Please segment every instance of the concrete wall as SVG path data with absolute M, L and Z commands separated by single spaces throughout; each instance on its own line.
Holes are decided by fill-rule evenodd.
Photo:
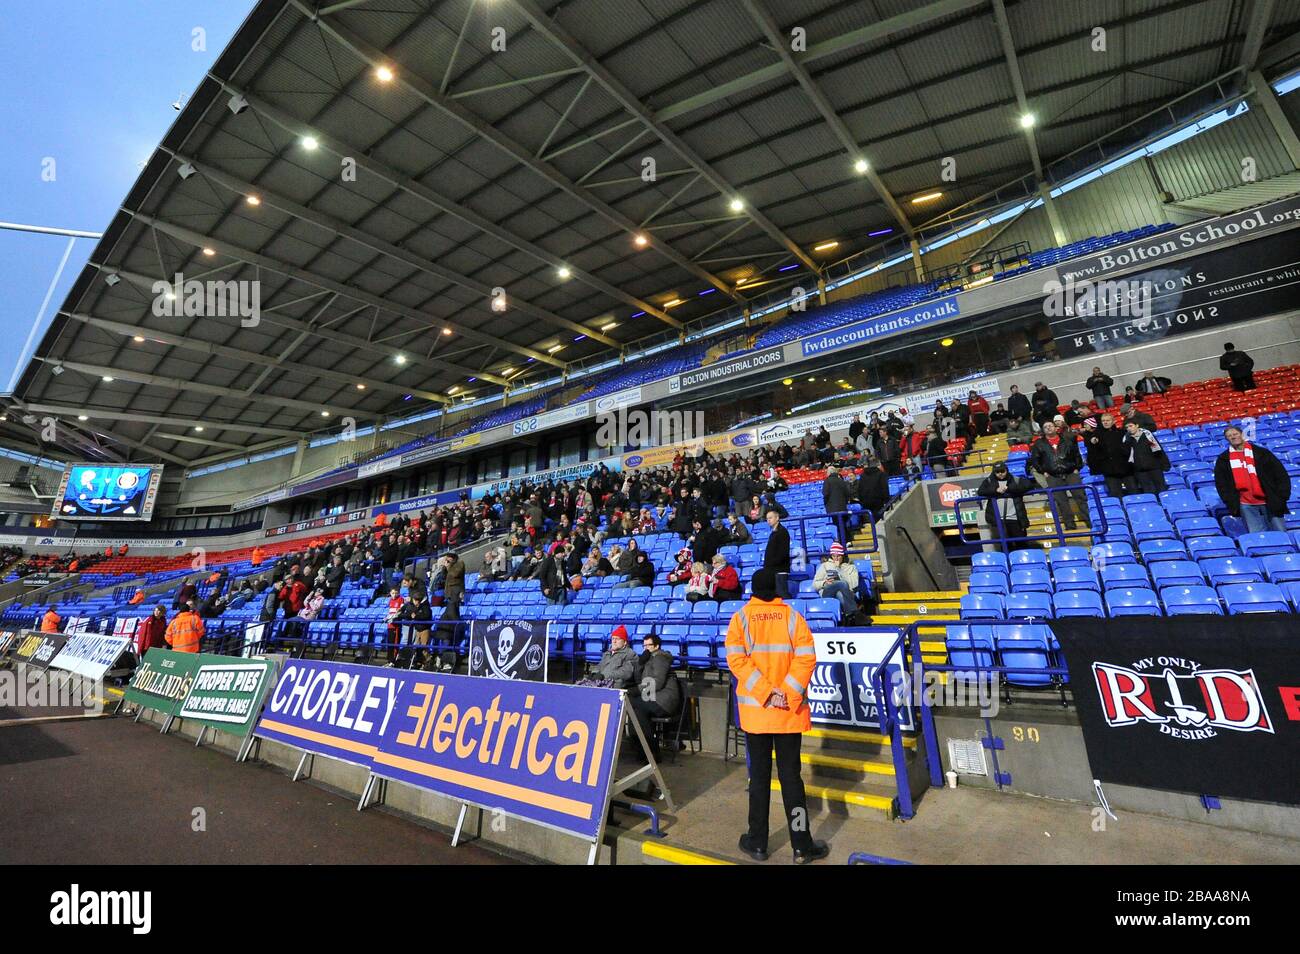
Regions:
M 936 731 L 944 773 L 951 768 L 947 739 L 975 740 L 990 736 L 1002 739 L 1005 748 L 995 752 L 984 750 L 990 776 L 961 775 L 958 784 L 995 790 L 993 757 L 995 753 L 999 770 L 1012 776 L 1005 791 L 1049 797 L 1099 805 L 1082 732 L 1074 710 L 1053 704 L 1048 698 L 1003 705 L 997 715 L 986 722 L 972 709 L 948 709 L 935 711 Z M 1217 826 L 1294 838 L 1300 830 L 1300 807 L 1235 799 L 1221 799 L 1222 809 L 1207 813 L 1198 795 L 1109 784 L 1103 784 L 1103 791 L 1119 821 L 1104 820 L 1122 829 L 1124 811 L 1154 814 Z M 1022 698 L 1028 691 L 1020 690 L 1015 693 Z
M 885 586 L 892 591 L 922 592 L 940 590 L 955 590 L 958 585 L 956 574 L 931 528 L 925 488 L 922 484 L 917 484 L 888 512 L 878 527 L 880 545 L 885 555 Z M 916 549 L 908 541 L 909 536 Z

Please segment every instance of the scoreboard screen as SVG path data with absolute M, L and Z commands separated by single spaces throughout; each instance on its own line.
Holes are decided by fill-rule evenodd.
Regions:
M 97 520 L 148 521 L 152 515 L 163 470 L 161 466 L 139 465 L 113 465 L 87 463 L 69 465 L 63 476 L 51 516 L 58 519 L 71 520 Z

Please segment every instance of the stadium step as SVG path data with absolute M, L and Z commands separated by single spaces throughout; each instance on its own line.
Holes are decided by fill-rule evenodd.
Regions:
M 865 775 L 894 777 L 894 768 L 887 752 L 879 758 L 865 758 L 832 754 L 824 752 L 801 752 L 801 763 L 812 767 L 814 777 L 825 775 L 830 778 L 860 780 Z
M 840 787 L 805 781 L 804 785 L 809 811 L 814 814 L 830 814 L 858 818 L 866 818 L 890 821 L 898 815 L 897 796 L 869 790 L 864 786 Z M 781 791 L 779 781 L 774 778 L 771 783 L 772 792 L 777 793 Z
M 847 743 L 855 746 L 864 747 L 874 746 L 887 749 L 892 747 L 892 741 L 889 737 L 873 732 L 848 729 L 840 729 L 825 727 L 815 727 L 803 733 L 805 742 L 811 739 L 821 743 Z M 903 748 L 915 749 L 916 741 L 914 736 L 903 736 Z
M 965 594 L 965 587 L 959 590 L 937 591 L 891 592 L 879 594 L 882 606 L 887 603 L 914 603 L 920 601 L 950 600 L 955 601 Z

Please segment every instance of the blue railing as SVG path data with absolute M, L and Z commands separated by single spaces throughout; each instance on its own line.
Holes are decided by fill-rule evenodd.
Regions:
M 908 674 L 908 669 L 905 663 L 905 646 L 909 633 L 909 628 L 901 628 L 898 637 L 885 654 L 882 663 L 871 672 L 872 689 L 877 701 L 877 709 L 881 734 L 889 741 L 896 780 L 900 815 L 905 821 L 915 816 L 898 706 L 894 698 L 893 686 L 889 685 L 890 661 L 897 657 L 900 677 L 905 680 Z
M 962 515 L 963 508 L 969 510 L 976 504 L 982 512 L 990 501 L 996 502 L 993 508 L 996 527 L 995 536 L 987 542 L 999 545 L 1005 552 L 1014 543 L 1029 543 L 1046 540 L 1054 540 L 1061 545 L 1066 545 L 1067 539 L 1098 536 L 1104 538 L 1109 531 L 1109 524 L 1096 487 L 1088 484 L 1034 488 L 1022 494 L 1005 497 L 993 497 L 967 496 L 959 499 L 953 504 L 958 532 L 964 537 L 968 528 L 978 530 L 978 523 L 973 526 L 965 522 Z M 1043 534 L 1028 534 L 1020 536 L 1008 536 L 1001 507 L 996 504 L 1003 500 L 1013 500 L 1046 495 L 1055 531 Z M 1090 519 L 1098 519 L 1101 526 L 1087 526 L 1067 531 L 1062 523 L 1056 500 L 1057 496 L 1083 490 L 1086 498 L 1090 494 L 1094 505 Z

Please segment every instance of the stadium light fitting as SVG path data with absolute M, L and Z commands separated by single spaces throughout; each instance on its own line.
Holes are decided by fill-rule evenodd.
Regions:
M 191 177 L 197 172 L 196 168 L 190 163 L 186 162 L 181 165 L 178 169 L 178 174 L 183 180 Z
M 569 267 L 564 264 L 557 269 L 557 276 L 562 280 L 566 280 L 570 278 L 572 273 Z
M 394 74 L 391 68 L 387 66 L 380 66 L 375 71 L 375 77 L 380 81 L 385 83 L 390 82 L 394 79 Z
M 954 339 L 950 338 L 943 338 L 940 343 L 943 347 L 951 347 L 954 343 Z
M 233 114 L 238 115 L 248 108 L 248 101 L 238 94 L 233 94 L 229 100 L 227 105 Z
M 205 247 L 201 250 L 203 254 L 210 257 L 216 254 L 215 250 L 209 247 Z
M 937 199 L 942 196 L 943 192 L 939 191 L 938 191 L 913 197 L 911 201 L 914 204 L 919 204 Z
M 399 365 L 403 365 L 406 363 L 407 359 L 405 355 L 399 353 L 394 356 L 394 361 Z
M 51 369 L 52 373 L 56 376 L 61 375 L 64 371 L 63 367 L 59 364 L 54 364 Z
M 246 204 L 253 206 L 257 206 L 261 204 L 261 199 L 256 195 L 250 194 L 246 196 Z
M 854 164 L 854 170 L 859 174 L 865 174 L 869 169 L 869 163 L 863 158 L 858 158 Z
M 453 385 L 448 389 L 448 393 L 453 395 L 459 391 L 460 389 L 459 385 Z
M 104 375 L 101 380 L 106 383 L 111 383 L 114 379 L 112 376 Z
M 814 251 L 818 252 L 831 250 L 838 247 L 838 241 L 834 240 L 822 243 L 814 247 Z
M 507 367 L 501 372 L 505 375 L 508 375 L 514 372 L 515 369 L 512 367 Z M 476 379 L 470 379 L 472 381 Z
M 1035 114 L 1027 112 L 1020 116 L 1019 121 L 1021 128 L 1028 129 L 1033 127 L 1036 122 Z
M 637 248 L 645 248 L 648 244 L 648 237 L 642 233 L 638 233 L 634 238 L 634 243 Z
M 786 386 L 792 386 L 794 380 L 790 378 L 786 378 L 782 380 L 782 384 Z
M 557 344 L 547 348 L 547 353 L 552 354 L 562 349 L 565 346 L 561 344 Z
M 891 227 L 883 229 L 872 231 L 868 233 L 868 237 L 877 237 L 890 234 L 894 231 Z
M 356 383 L 356 389 L 362 391 L 366 390 L 366 385 L 363 383 Z
M 322 417 L 326 417 L 327 418 L 331 416 L 330 412 L 327 410 L 323 410 L 320 412 Z
M 308 151 L 313 151 L 318 148 L 319 144 L 318 140 L 312 136 L 306 136 L 301 140 L 301 144 L 304 149 Z
M 619 323 L 617 321 L 613 321 L 601 326 L 601 331 L 605 332 L 617 327 Z
M 133 341 L 137 343 L 142 343 L 145 341 L 144 337 L 136 335 L 138 336 L 133 336 Z
M 666 309 L 675 307 L 683 303 L 683 299 L 679 298 L 675 298 L 667 302 L 662 306 Z
M 452 328 L 448 327 L 444 327 L 442 330 L 442 334 L 445 336 L 449 336 L 453 334 Z
M 88 420 L 88 416 L 86 415 L 78 415 L 78 420 L 82 422 L 84 422 Z
M 735 197 L 730 201 L 729 206 L 730 210 L 735 213 L 738 213 L 743 211 L 745 207 L 744 201 L 739 197 Z
M 109 273 L 105 278 L 105 283 L 111 287 L 120 283 L 121 279 L 116 273 Z
M 203 432 L 205 428 L 201 425 L 196 425 L 193 429 L 197 432 Z

